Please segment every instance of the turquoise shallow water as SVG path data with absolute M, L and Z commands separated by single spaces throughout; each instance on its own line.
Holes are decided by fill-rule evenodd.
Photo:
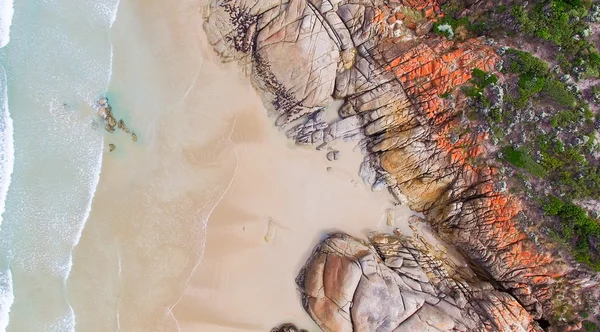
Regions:
M 109 38 L 109 30 L 117 12 L 118 0 L 85 0 L 81 1 L 49 0 L 32 0 L 15 2 L 9 43 L 0 50 L 0 201 L 0 212 L 5 198 L 5 204 L 0 231 L 0 327 L 10 331 L 74 331 L 75 317 L 69 302 L 69 295 L 65 286 L 72 266 L 72 250 L 76 246 L 89 213 L 94 193 L 100 174 L 103 149 L 103 125 L 99 123 L 91 107 L 97 98 L 105 94 L 111 75 L 112 48 Z M 3 17 L 0 37 L 7 35 L 7 19 Z

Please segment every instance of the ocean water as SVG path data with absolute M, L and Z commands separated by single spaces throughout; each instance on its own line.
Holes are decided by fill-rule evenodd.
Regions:
M 112 60 L 112 48 L 109 38 L 109 29 L 114 21 L 118 5 L 118 0 L 91 0 L 79 1 L 45 0 L 17 1 L 12 12 L 12 1 L 3 0 L 0 18 L 0 94 L 0 209 L 3 213 L 0 229 L 0 327 L 8 331 L 73 331 L 75 324 L 75 317 L 66 287 L 72 265 L 72 251 L 77 244 L 89 214 L 95 189 L 99 180 L 103 150 L 103 126 L 96 118 L 91 107 L 97 98 L 105 94 L 110 80 Z

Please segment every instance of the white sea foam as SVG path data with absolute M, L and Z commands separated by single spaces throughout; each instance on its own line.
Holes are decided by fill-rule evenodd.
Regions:
M 0 262 L 9 263 L 10 271 L 0 264 L 0 331 L 5 331 L 10 319 L 11 328 L 16 329 L 26 326 L 45 331 L 75 331 L 76 313 L 70 302 L 67 284 L 73 264 L 73 250 L 78 245 L 91 211 L 94 195 L 99 182 L 103 155 L 103 142 L 101 133 L 90 125 L 92 114 L 82 116 L 82 101 L 91 105 L 108 87 L 112 70 L 112 48 L 108 31 L 116 19 L 119 0 L 82 0 L 76 3 L 61 0 L 32 4 L 26 1 L 17 3 L 15 24 L 26 26 L 12 29 L 13 45 L 1 50 L 7 54 L 2 64 L 10 69 L 8 81 L 4 69 L 0 65 L 0 228 L 2 232 Z M 13 0 L 0 0 L 0 48 L 8 43 L 13 13 Z M 42 7 L 49 13 L 77 12 L 86 14 L 85 21 L 91 25 L 89 30 L 76 31 L 78 21 L 67 15 L 57 22 L 54 15 L 46 15 L 31 23 L 30 11 Z M 51 282 L 43 291 L 37 292 L 17 282 L 15 300 L 12 283 L 13 276 L 18 282 L 22 276 L 30 279 L 34 276 L 51 276 L 62 285 Z M 28 301 L 45 297 L 51 298 L 60 310 L 47 315 L 37 304 L 38 316 L 28 318 Z M 13 123 L 9 111 L 7 97 L 7 80 L 16 91 L 10 103 L 23 112 L 13 113 L 19 158 L 13 175 L 14 158 Z M 41 170 L 39 179 L 31 182 L 26 170 Z M 3 214 L 9 186 L 11 186 L 5 213 Z M 58 156 L 67 152 L 69 156 L 62 161 Z M 49 62 L 61 64 L 47 68 Z M 65 10 L 76 5 L 77 11 Z
M 90 194 L 84 215 L 70 251 L 67 271 L 63 280 L 64 280 L 65 288 L 70 275 L 73 263 L 73 250 L 78 245 L 86 223 L 90 215 L 92 207 L 93 200 L 100 178 L 103 155 L 103 150 L 101 145 L 96 156 L 96 160 L 92 161 L 93 165 L 93 176 L 90 182 Z M 115 21 L 119 6 L 120 0 L 105 2 L 96 2 L 96 4 L 101 4 L 102 9 L 98 12 L 107 13 L 109 18 L 108 27 L 110 29 Z M 112 77 L 113 58 L 114 54 L 112 44 L 110 44 L 110 53 L 108 61 L 106 89 Z M 67 297 L 68 307 L 69 309 L 70 327 L 69 331 L 75 331 L 76 320 L 75 319 L 76 315 L 70 302 Z
M 2 215 L 5 210 L 6 196 L 10 185 L 14 164 L 13 124 L 10 115 L 8 107 L 7 82 L 4 68 L 0 63 L 0 227 L 2 223 Z M 12 282 L 12 274 L 8 268 L 0 272 L 0 330 L 5 331 L 9 321 L 9 314 L 14 298 Z
M 10 40 L 10 29 L 12 22 L 12 18 L 14 13 L 13 4 L 13 0 L 0 0 L 0 48 L 6 46 Z
M 110 18 L 110 22 L 109 26 L 112 27 L 116 19 L 119 5 L 120 4 L 120 0 L 117 0 L 115 6 L 114 6 L 112 11 L 111 12 Z
M 6 196 L 10 185 L 14 164 L 14 153 L 13 130 L 13 122 L 9 112 L 8 103 L 6 74 L 1 64 L 0 66 L 0 227 L 2 223 L 2 214 L 4 213 L 5 209 Z
M 91 212 L 93 199 L 100 179 L 101 169 L 103 154 L 103 149 L 100 148 L 95 160 L 92 172 L 94 174 L 90 182 L 90 196 L 88 200 L 86 209 L 73 243 L 69 256 L 67 270 L 63 280 L 66 289 L 66 284 L 71 272 L 73 263 L 73 249 L 78 245 L 83 232 L 83 230 Z M 75 331 L 75 313 L 70 303 L 68 303 L 70 323 L 70 327 L 69 331 Z
M 10 309 L 14 300 L 12 277 L 11 271 L 8 268 L 0 272 L 0 330 L 5 331 L 8 325 L 9 321 L 9 315 Z

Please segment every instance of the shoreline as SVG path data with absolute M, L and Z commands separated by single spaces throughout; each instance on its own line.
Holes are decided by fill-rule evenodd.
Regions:
M 174 5 L 122 0 L 112 32 L 114 50 L 113 73 L 108 95 L 116 118 L 122 118 L 139 137 L 136 143 L 122 133 L 106 134 L 102 173 L 89 219 L 73 255 L 73 269 L 67 285 L 78 328 L 88 331 L 124 330 L 131 331 L 198 331 L 241 331 L 268 330 L 288 320 L 312 331 L 316 325 L 303 309 L 294 280 L 318 241 L 329 231 L 340 230 L 361 237 L 375 230 L 388 230 L 386 215 L 388 209 L 396 209 L 396 226 L 404 227 L 411 212 L 406 206 L 395 206 L 391 195 L 386 191 L 372 193 L 359 177 L 360 164 L 364 157 L 354 145 L 338 141 L 334 147 L 340 151 L 340 160 L 328 162 L 325 151 L 317 151 L 312 147 L 298 147 L 274 124 L 250 80 L 236 63 L 223 64 L 208 43 L 202 27 L 203 19 L 197 3 L 191 1 Z M 108 144 L 117 147 L 110 153 Z

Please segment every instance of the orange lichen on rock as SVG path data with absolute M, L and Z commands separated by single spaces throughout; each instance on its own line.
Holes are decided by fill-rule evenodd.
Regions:
M 501 190 L 495 190 L 498 173 L 493 167 L 474 165 L 474 158 L 486 155 L 483 143 L 488 137 L 488 133 L 463 132 L 459 135 L 461 124 L 457 116 L 460 112 L 449 101 L 439 96 L 469 81 L 474 68 L 495 73 L 495 67 L 500 58 L 491 47 L 483 44 L 481 39 L 474 39 L 461 43 L 438 39 L 409 46 L 383 42 L 382 53 L 386 71 L 393 73 L 411 101 L 416 113 L 425 118 L 431 134 L 425 139 L 435 145 L 424 150 L 417 138 L 412 145 L 399 148 L 402 152 L 392 150 L 383 152 L 381 160 L 383 168 L 396 177 L 398 190 L 407 197 L 413 208 L 422 210 L 435 227 L 475 262 L 489 272 L 492 277 L 511 289 L 528 310 L 536 317 L 541 317 L 544 311 L 543 306 L 550 306 L 553 293 L 547 289 L 554 279 L 566 273 L 563 264 L 556 265 L 550 254 L 541 252 L 539 248 L 518 225 L 517 216 L 521 210 L 520 200 Z M 391 161 L 400 157 L 404 164 L 418 165 L 412 173 Z M 386 135 L 397 135 L 393 130 Z M 536 290 L 532 292 L 531 285 L 535 285 Z M 401 170 L 402 174 L 394 173 Z
M 454 129 L 461 125 L 456 120 L 452 120 L 442 126 L 437 135 L 435 135 L 434 140 L 443 151 L 450 155 L 451 164 L 459 163 L 462 166 L 470 167 L 467 161 L 470 158 L 474 158 L 481 155 L 484 151 L 481 143 L 488 138 L 489 134 L 487 133 L 465 133 L 457 138 L 456 142 L 452 142 L 451 136 L 452 137 Z
M 444 110 L 441 95 L 470 80 L 472 70 L 476 68 L 486 71 L 492 72 L 500 58 L 490 46 L 483 45 L 479 39 L 474 39 L 459 43 L 439 39 L 430 44 L 421 43 L 393 59 L 386 59 L 389 64 L 385 69 L 395 73 L 406 92 L 416 105 L 438 124 L 447 120 L 446 116 L 438 117 L 442 114 L 448 114 Z
M 424 17 L 429 19 L 442 16 L 441 9 L 439 1 L 435 0 L 402 0 L 401 3 L 405 6 L 413 9 L 420 10 L 423 12 Z

